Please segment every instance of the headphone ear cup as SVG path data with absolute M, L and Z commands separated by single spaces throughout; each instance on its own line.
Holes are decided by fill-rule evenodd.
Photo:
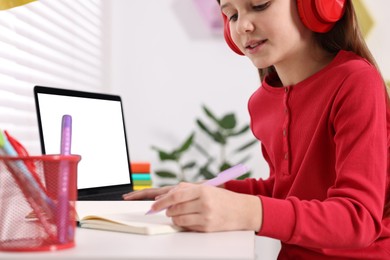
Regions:
M 298 10 L 301 20 L 306 27 L 315 32 L 321 33 L 325 33 L 331 30 L 337 21 L 338 21 L 343 17 L 345 10 L 345 2 L 348 0 L 297 0 L 297 4 Z
M 230 48 L 236 53 L 239 55 L 244 55 L 241 51 L 233 41 L 231 37 L 230 30 L 229 22 L 226 16 L 227 15 L 222 14 L 224 25 L 224 36 L 225 40 Z
M 326 22 L 331 22 L 335 23 L 339 20 L 341 19 L 344 14 L 345 10 L 345 4 L 346 0 L 335 0 L 331 1 L 327 0 L 315 0 L 318 13 L 321 18 Z

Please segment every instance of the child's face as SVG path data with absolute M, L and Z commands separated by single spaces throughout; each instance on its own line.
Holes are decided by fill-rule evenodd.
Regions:
M 222 11 L 227 17 L 229 22 L 231 35 L 234 42 L 246 56 L 250 58 L 254 65 L 258 68 L 265 68 L 273 65 L 276 67 L 286 65 L 307 51 L 313 43 L 312 35 L 311 31 L 304 26 L 300 20 L 297 9 L 296 0 L 220 0 Z

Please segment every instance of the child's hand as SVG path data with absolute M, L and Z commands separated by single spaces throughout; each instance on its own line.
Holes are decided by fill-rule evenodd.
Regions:
M 197 184 L 181 183 L 162 196 L 158 197 L 152 207 L 152 211 L 158 211 L 167 207 L 166 215 L 172 218 L 174 224 L 193 231 L 208 232 L 234 230 L 252 230 L 257 231 L 260 229 L 262 221 L 262 213 L 261 202 L 259 198 L 254 196 L 236 193 L 215 187 Z
M 123 194 L 122 196 L 124 200 L 138 200 L 149 199 L 153 200 L 158 196 L 160 196 L 170 191 L 174 186 L 164 186 L 166 187 L 156 188 L 152 188 L 136 191 L 131 192 L 126 194 Z

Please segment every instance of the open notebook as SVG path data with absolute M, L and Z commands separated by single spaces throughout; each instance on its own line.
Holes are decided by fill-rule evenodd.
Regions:
M 171 218 L 167 217 L 164 212 L 152 215 L 145 215 L 145 213 L 153 202 L 151 201 L 133 201 L 129 202 L 125 201 L 78 201 L 76 205 L 76 209 L 78 217 L 78 225 L 83 228 L 87 228 L 130 233 L 148 235 L 166 234 L 179 232 L 183 230 L 173 224 Z
M 130 212 L 128 213 L 115 213 L 109 214 L 89 215 L 82 217 L 79 220 L 78 225 L 83 228 L 87 228 L 104 230 L 149 235 L 164 234 L 173 233 L 181 231 L 180 228 L 172 224 L 171 220 L 161 213 L 153 215 L 147 215 L 143 212 Z

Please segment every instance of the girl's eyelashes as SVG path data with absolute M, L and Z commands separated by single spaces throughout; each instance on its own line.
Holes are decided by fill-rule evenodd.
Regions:
M 254 9 L 252 10 L 258 11 L 262 11 L 268 8 L 270 5 L 271 4 L 269 0 L 268 2 L 264 3 L 265 4 L 256 5 L 252 7 Z
M 271 4 L 271 1 L 268 1 L 262 4 L 252 6 L 252 9 L 255 11 L 263 11 L 267 9 Z M 236 21 L 238 19 L 238 15 L 237 13 L 235 14 L 231 14 L 233 15 L 228 14 L 227 16 L 230 22 L 231 21 Z
M 235 14 L 229 17 L 229 21 L 236 21 L 238 17 L 238 14 Z

